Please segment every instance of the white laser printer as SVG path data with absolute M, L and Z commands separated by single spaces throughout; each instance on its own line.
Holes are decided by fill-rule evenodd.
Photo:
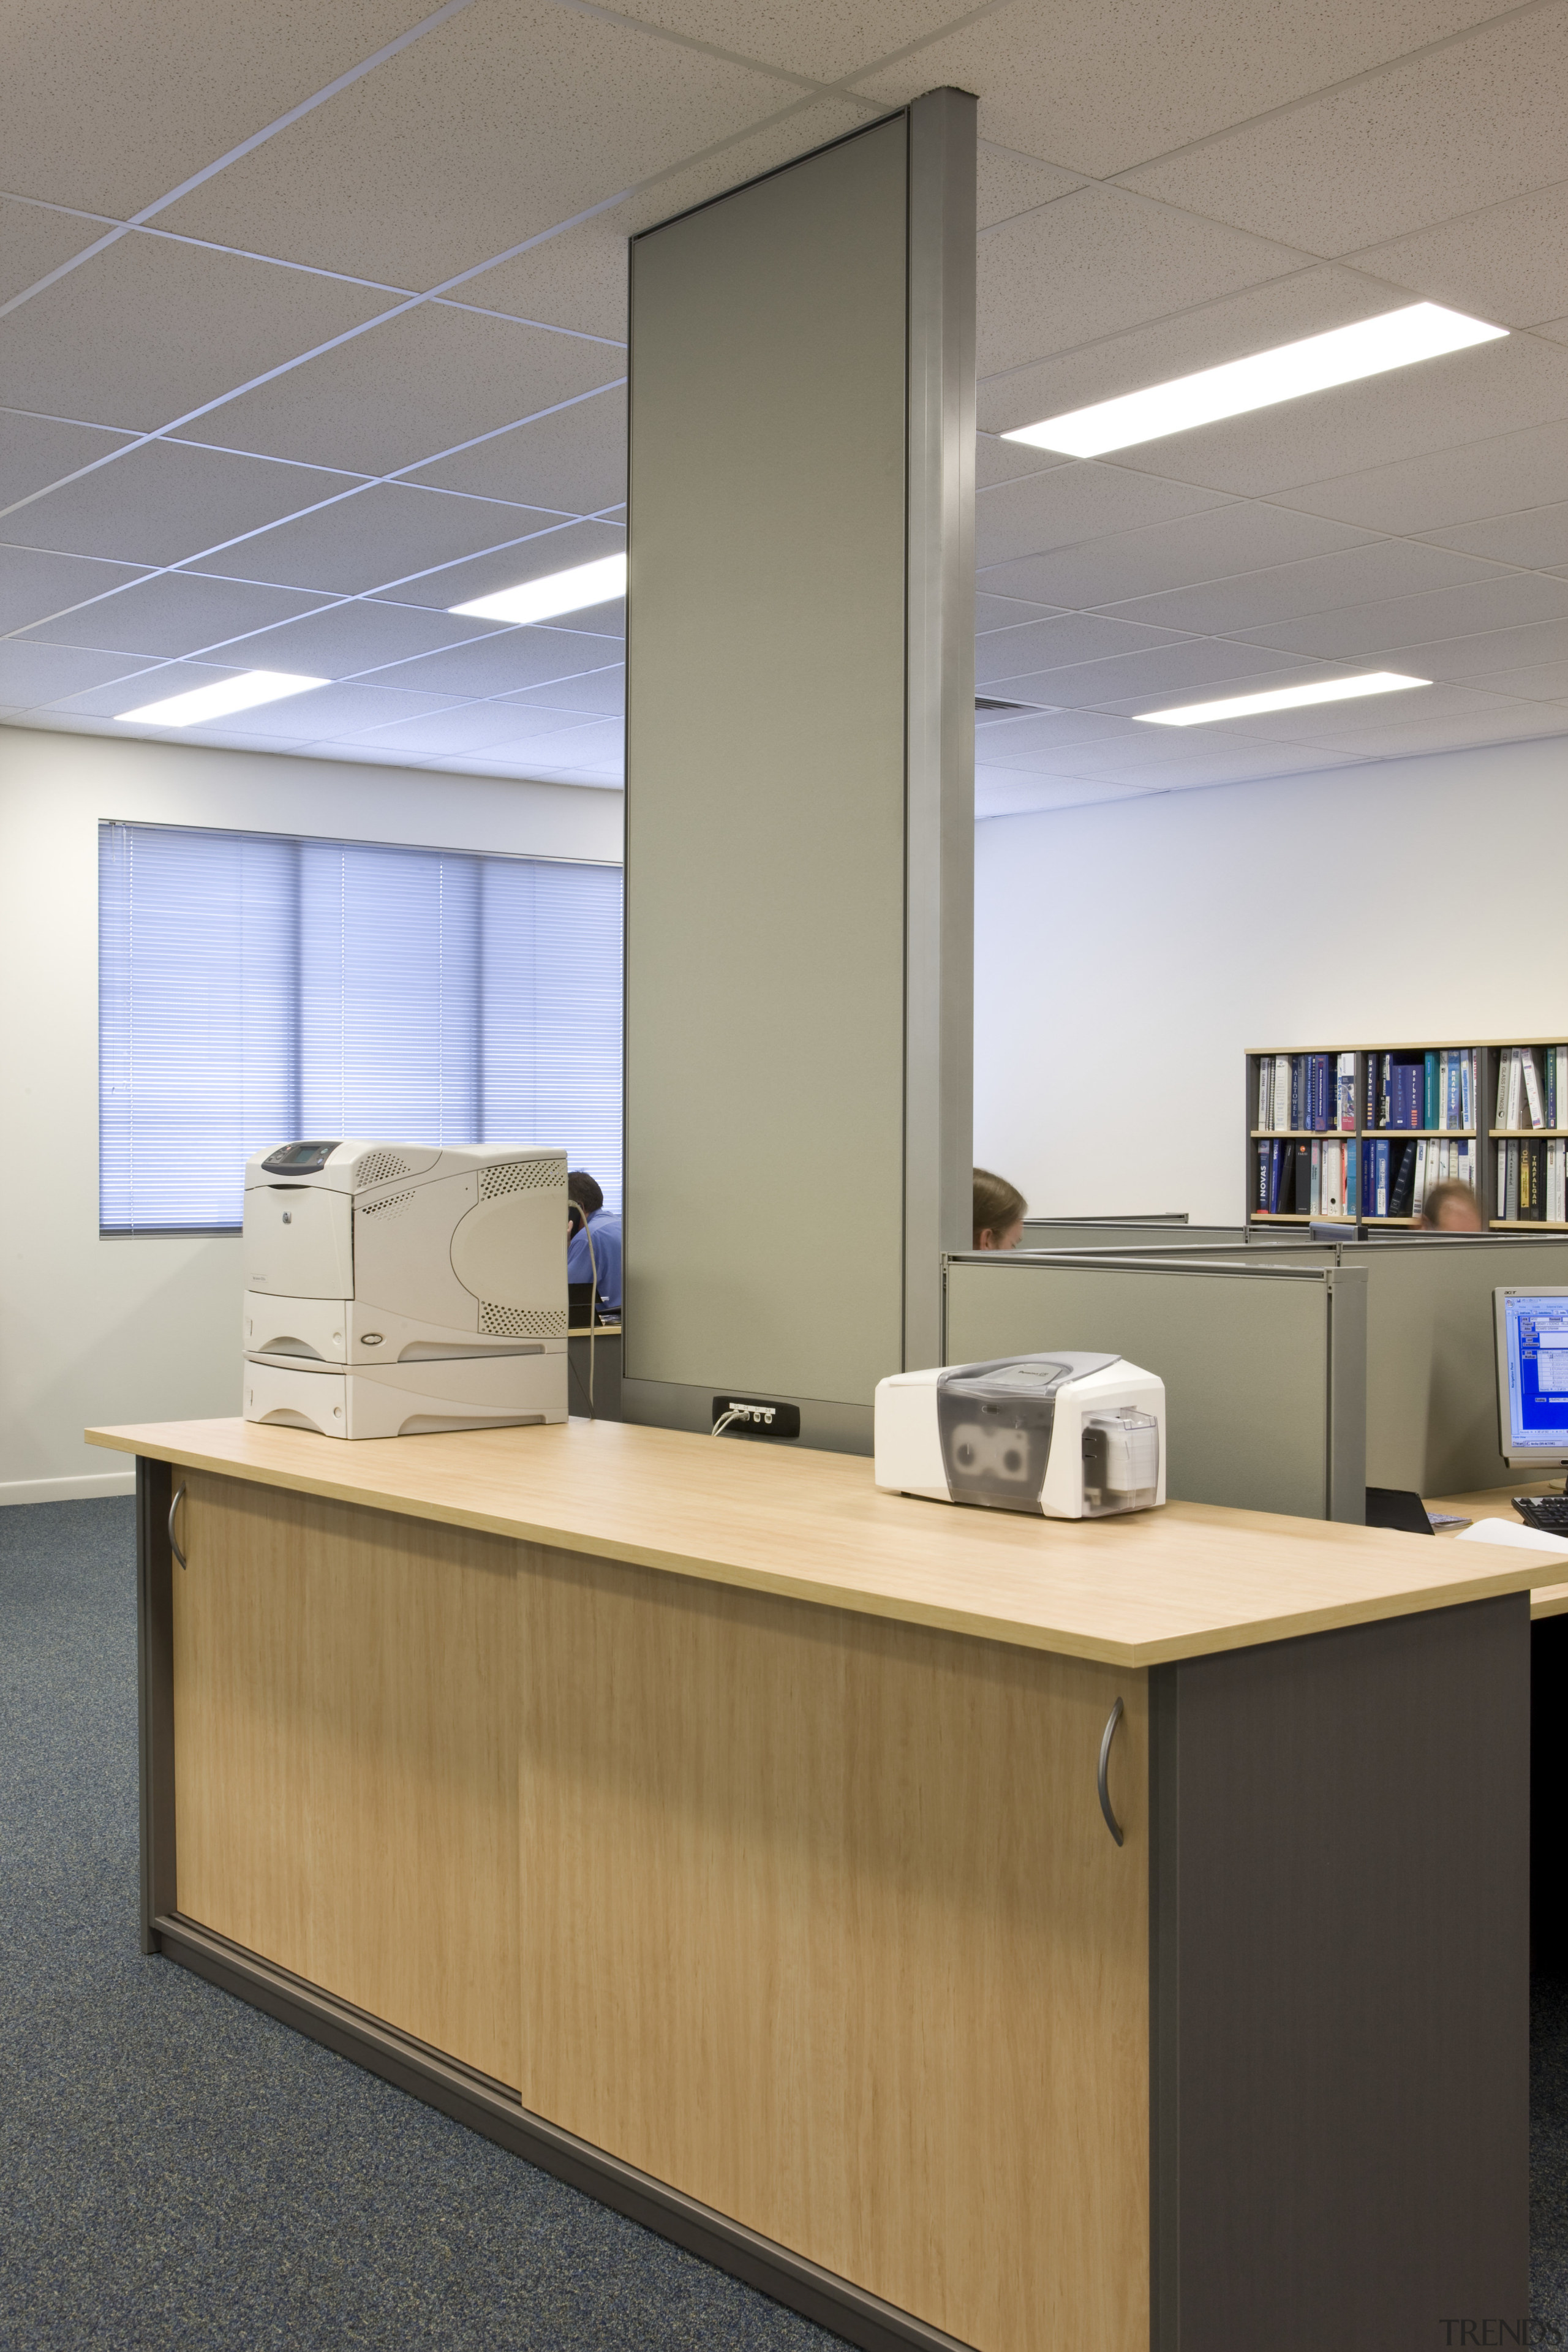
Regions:
M 1103 1516 L 1147 1508 L 1165 1502 L 1164 1391 L 1161 1379 L 1113 1355 L 1062 1350 L 894 1375 L 879 1381 L 873 1401 L 876 1486 L 923 1497 L 1065 1518 Z
M 555 1148 L 497 1144 L 440 1147 L 354 1139 L 296 1141 L 252 1155 L 247 1164 L 244 1211 L 244 1414 L 247 1420 L 301 1426 L 351 1441 L 567 1418 L 566 1152 Z

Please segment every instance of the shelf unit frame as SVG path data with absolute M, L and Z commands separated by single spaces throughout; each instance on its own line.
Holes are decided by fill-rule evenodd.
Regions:
M 1568 1233 L 1568 1221 L 1507 1220 L 1497 1213 L 1496 1147 L 1500 1140 L 1546 1141 L 1568 1136 L 1568 1127 L 1499 1129 L 1496 1118 L 1501 1057 L 1512 1047 L 1534 1047 L 1543 1057 L 1547 1046 L 1568 1045 L 1568 1023 L 1562 1030 L 1548 1036 L 1487 1038 L 1448 1036 L 1436 1040 L 1247 1048 L 1245 1057 L 1246 1225 L 1249 1233 L 1316 1223 L 1340 1223 L 1349 1237 L 1361 1232 L 1413 1227 L 1415 1219 L 1368 1217 L 1359 1196 L 1360 1151 L 1363 1140 L 1468 1139 L 1479 1152 L 1478 1193 L 1484 1234 Z M 1387 1054 L 1406 1056 L 1457 1050 L 1476 1053 L 1478 1083 L 1477 1126 L 1473 1130 L 1382 1129 L 1364 1125 L 1367 1060 Z M 1254 1194 L 1258 1142 L 1277 1140 L 1339 1140 L 1354 1146 L 1358 1166 L 1358 1216 L 1314 1219 L 1300 1210 L 1269 1215 L 1256 1209 Z M 1355 1055 L 1354 1129 L 1258 1129 L 1256 1123 L 1260 1064 L 1278 1055 L 1326 1053 L 1335 1070 L 1341 1053 Z

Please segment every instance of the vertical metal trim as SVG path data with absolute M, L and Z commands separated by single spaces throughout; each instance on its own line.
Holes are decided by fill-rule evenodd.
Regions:
M 1172 1664 L 1149 1672 L 1150 1874 L 1149 1891 L 1150 2167 L 1150 2352 L 1176 2352 L 1179 2341 L 1180 2225 L 1179 2140 L 1179 1667 Z
M 972 1239 L 973 1094 L 974 563 L 976 99 L 958 89 L 936 89 L 909 108 L 907 656 L 903 1366 L 910 1369 L 942 1362 L 942 1252 L 967 1248 Z
M 1368 1268 L 1340 1265 L 1326 1275 L 1329 1389 L 1327 1420 L 1328 1448 L 1326 1515 L 1330 1520 L 1364 1526 L 1366 1474 Z
M 136 1464 L 137 1540 L 137 1591 L 141 1949 L 149 1955 L 162 1948 L 153 1920 L 176 1909 L 174 1820 L 173 1666 L 173 1560 L 167 1528 L 174 1474 L 169 1464 L 138 1456 Z

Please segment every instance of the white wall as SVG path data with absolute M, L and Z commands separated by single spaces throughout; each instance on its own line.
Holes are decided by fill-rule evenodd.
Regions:
M 84 1425 L 226 1415 L 238 1411 L 239 1245 L 237 1237 L 99 1236 L 97 1147 L 97 826 L 101 820 L 174 823 L 449 847 L 619 860 L 622 796 L 614 793 L 0 727 L 0 1100 L 5 1107 L 0 1156 L 0 1503 L 124 1490 L 132 1482 L 116 1457 L 82 1444 Z
M 1194 1220 L 1238 1223 L 1246 1213 L 1244 1053 L 1249 1047 L 1308 1050 L 1365 1043 L 1568 1034 L 1568 738 L 982 823 L 977 828 L 975 1158 L 1017 1182 L 1037 1214 L 1186 1209 Z

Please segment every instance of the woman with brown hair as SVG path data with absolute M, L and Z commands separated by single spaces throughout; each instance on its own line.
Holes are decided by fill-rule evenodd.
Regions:
M 977 1250 L 1009 1250 L 1018 1248 L 1023 1237 L 1023 1222 L 1028 1206 L 1023 1195 L 1006 1180 L 985 1169 L 973 1169 L 973 1247 Z

